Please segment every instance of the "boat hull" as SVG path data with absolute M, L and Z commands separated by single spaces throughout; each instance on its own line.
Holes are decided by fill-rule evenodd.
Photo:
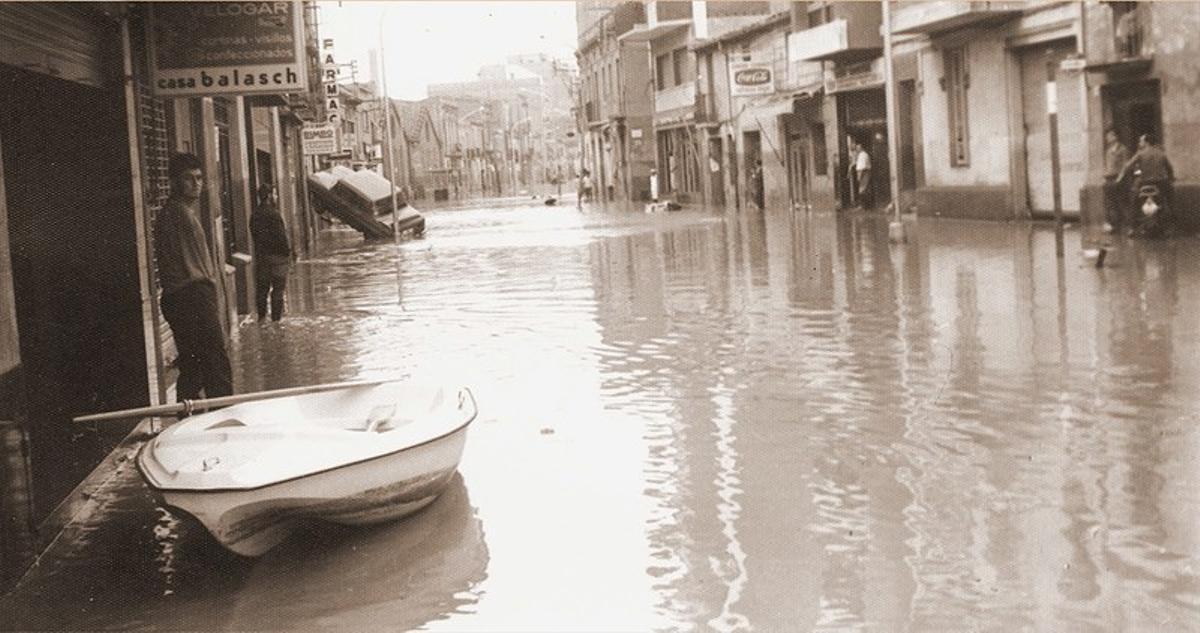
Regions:
M 427 443 L 367 460 L 258 488 L 245 490 L 158 490 L 147 477 L 147 483 L 159 493 L 167 505 L 192 515 L 225 547 L 243 556 L 259 556 L 286 538 L 302 521 L 316 519 L 351 525 L 364 525 L 399 519 L 419 511 L 434 501 L 454 475 L 463 451 L 467 427 L 463 426 L 454 432 Z M 146 458 L 144 448 L 139 463 Z

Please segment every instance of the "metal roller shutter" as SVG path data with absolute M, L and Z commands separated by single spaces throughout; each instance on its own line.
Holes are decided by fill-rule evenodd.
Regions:
M 116 71 L 115 43 L 116 31 L 115 23 L 103 12 L 112 8 L 102 5 L 55 3 L 0 2 L 0 62 L 23 69 L 93 86 L 102 87 L 120 76 Z

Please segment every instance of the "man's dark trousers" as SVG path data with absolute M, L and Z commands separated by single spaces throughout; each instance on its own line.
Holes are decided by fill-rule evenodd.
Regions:
M 280 321 L 283 315 L 284 301 L 288 271 L 287 263 L 280 264 L 264 261 L 257 264 L 256 269 L 256 303 L 257 313 L 260 320 L 266 318 L 269 296 L 271 317 L 273 321 Z
M 163 314 L 171 328 L 178 353 L 179 378 L 177 384 L 177 400 L 198 398 L 202 389 L 207 398 L 229 395 L 233 393 L 230 362 L 226 351 L 215 286 L 209 281 L 195 281 L 163 296 L 161 302 Z

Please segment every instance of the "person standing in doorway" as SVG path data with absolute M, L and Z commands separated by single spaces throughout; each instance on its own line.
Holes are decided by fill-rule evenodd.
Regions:
M 872 168 L 870 155 L 858 141 L 854 141 L 852 145 L 854 149 L 854 157 L 853 168 L 855 175 L 856 198 L 859 206 L 864 210 L 873 208 L 874 204 L 873 184 L 871 177 Z
M 1103 228 L 1106 233 L 1119 232 L 1126 222 L 1128 202 L 1127 190 L 1118 178 L 1123 167 L 1130 160 L 1130 153 L 1127 147 L 1120 140 L 1115 130 L 1109 128 L 1105 134 L 1106 145 L 1104 167 L 1104 185 L 1106 221 Z
M 269 298 L 271 320 L 277 322 L 282 319 L 287 278 L 292 259 L 292 254 L 285 225 L 275 203 L 275 192 L 271 184 L 262 184 L 259 189 L 257 205 L 251 218 L 251 231 L 255 252 L 256 292 L 256 305 L 259 322 L 265 321 Z
M 765 203 L 763 173 L 763 168 L 761 159 L 755 159 L 747 175 L 748 185 L 751 202 L 760 210 L 765 210 Z
M 849 183 L 847 201 L 847 206 L 851 208 L 858 206 L 857 163 L 857 157 L 859 150 L 857 142 L 853 137 L 849 137 L 848 142 L 848 150 L 846 175 Z
M 176 387 L 178 401 L 197 399 L 202 393 L 209 398 L 233 394 L 231 370 L 220 314 L 218 267 L 210 252 L 200 213 L 200 197 L 204 187 L 202 164 L 195 155 L 184 153 L 171 156 L 167 165 L 171 189 L 170 196 L 156 218 L 154 234 L 156 259 L 162 292 L 161 303 L 162 312 L 172 331 L 178 354 L 179 377 Z

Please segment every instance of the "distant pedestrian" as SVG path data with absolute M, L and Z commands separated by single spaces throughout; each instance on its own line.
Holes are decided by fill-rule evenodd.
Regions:
M 201 393 L 210 398 L 232 394 L 231 370 L 220 313 L 219 288 L 219 269 L 210 252 L 200 213 L 200 196 L 204 186 L 202 163 L 194 154 L 174 154 L 168 161 L 168 174 L 171 186 L 170 196 L 156 217 L 154 234 L 159 280 L 162 290 L 161 302 L 162 312 L 171 329 L 178 354 L 179 377 L 176 387 L 178 401 L 198 398 Z
M 592 178 L 591 180 L 590 172 L 586 169 L 582 169 L 581 174 L 579 188 L 579 202 L 588 201 L 588 202 L 592 201 L 593 189 Z
M 747 177 L 750 198 L 752 203 L 760 210 L 765 209 L 763 172 L 763 168 L 761 159 L 756 159 L 750 168 Z
M 853 159 L 852 168 L 854 172 L 854 179 L 857 203 L 862 209 L 871 209 L 874 205 L 873 183 L 871 178 L 872 168 L 870 155 L 856 139 L 852 142 L 853 152 Z
M 256 306 L 259 321 L 265 321 L 269 297 L 271 320 L 277 322 L 282 319 L 287 278 L 292 259 L 292 254 L 285 225 L 275 203 L 275 191 L 270 184 L 262 184 L 259 189 L 257 204 L 251 218 L 251 231 L 255 253 L 256 291 Z
M 1127 220 L 1129 201 L 1128 191 L 1122 182 L 1118 179 L 1124 166 L 1130 160 L 1130 153 L 1125 144 L 1121 142 L 1115 130 L 1109 129 L 1105 133 L 1106 144 L 1104 166 L 1105 221 L 1104 226 L 1104 232 L 1109 233 L 1121 231 Z

